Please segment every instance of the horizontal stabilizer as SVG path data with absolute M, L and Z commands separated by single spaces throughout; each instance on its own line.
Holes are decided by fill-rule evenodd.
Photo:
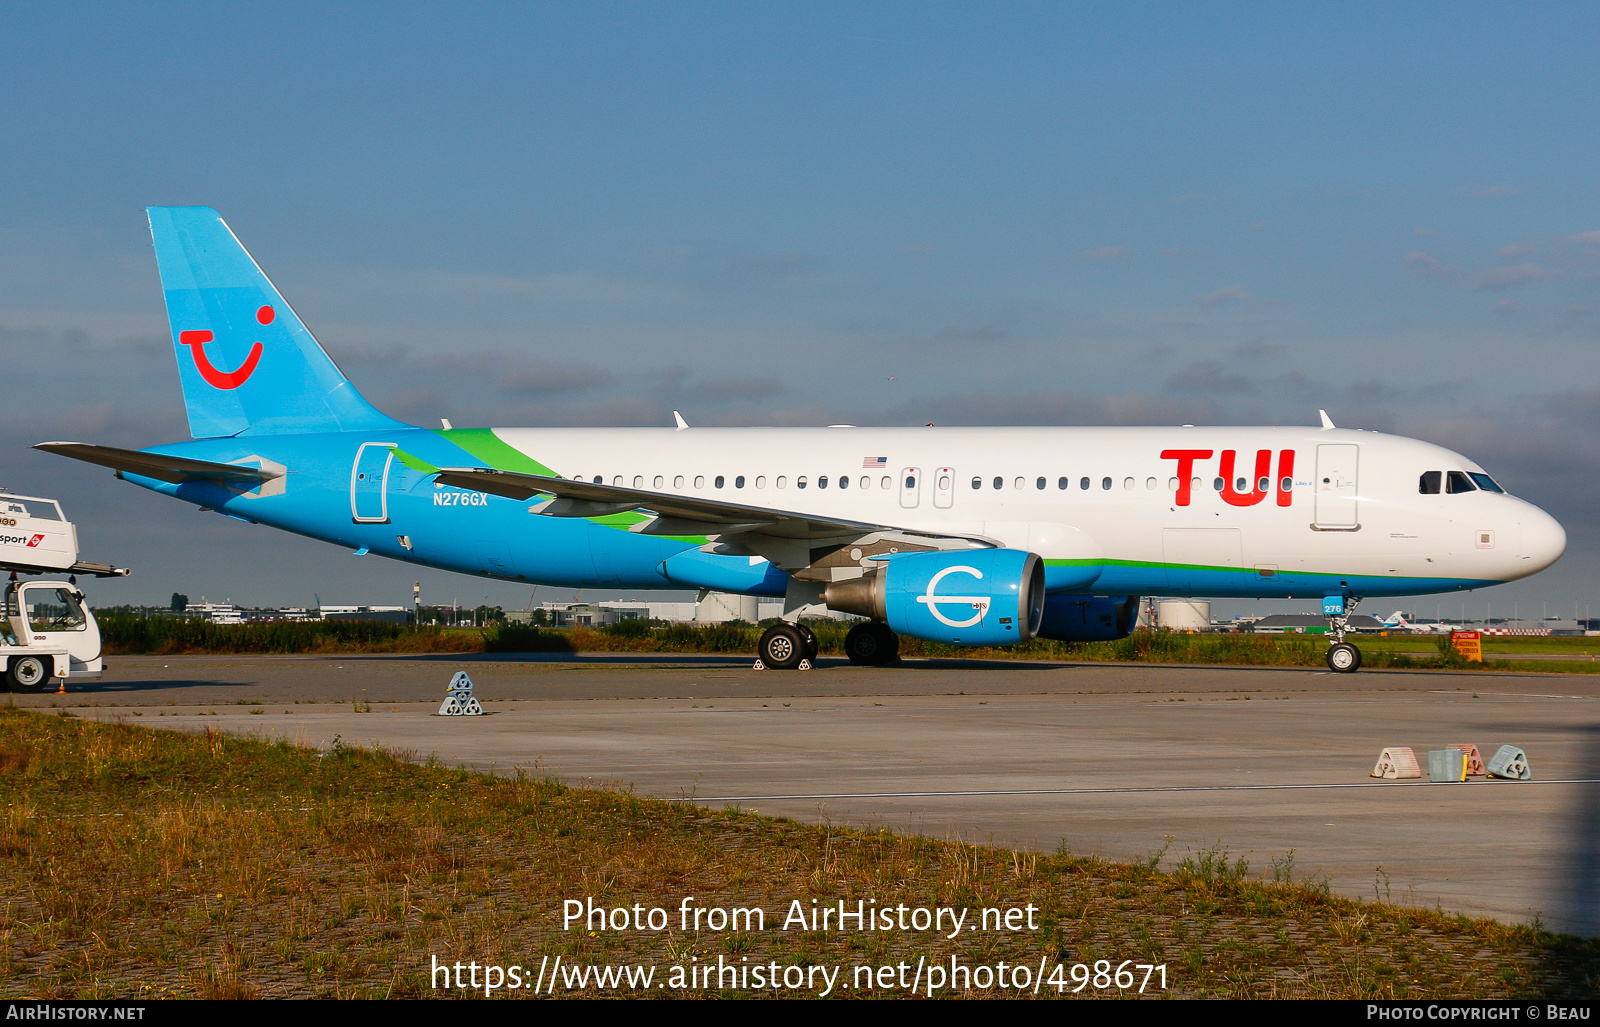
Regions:
M 773 509 L 566 479 L 483 468 L 442 468 L 435 479 L 442 484 L 523 500 L 542 494 L 556 497 L 556 502 L 539 511 L 548 515 L 590 517 L 637 509 L 657 514 L 666 530 L 649 532 L 655 534 L 704 533 L 729 534 L 754 532 L 784 538 L 805 539 L 824 538 L 884 530 L 886 525 L 825 518 Z
M 32 448 L 175 484 L 203 480 L 225 483 L 259 483 L 282 477 L 283 472 L 241 465 L 209 462 L 143 451 L 130 450 L 98 445 L 67 442 L 45 442 Z

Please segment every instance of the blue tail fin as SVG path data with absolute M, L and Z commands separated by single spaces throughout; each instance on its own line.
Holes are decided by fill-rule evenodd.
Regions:
M 192 435 L 196 439 L 232 436 L 392 429 L 407 427 L 376 410 L 356 391 L 287 304 L 217 213 L 206 207 L 147 208 Z

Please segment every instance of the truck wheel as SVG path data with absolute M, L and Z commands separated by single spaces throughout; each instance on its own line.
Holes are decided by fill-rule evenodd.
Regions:
M 34 693 L 42 691 L 48 683 L 50 676 L 50 670 L 43 659 L 37 656 L 26 655 L 13 658 L 8 669 L 7 678 L 12 690 L 17 692 Z

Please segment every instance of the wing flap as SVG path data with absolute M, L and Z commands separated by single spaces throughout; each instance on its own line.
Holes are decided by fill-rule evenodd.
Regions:
M 45 442 L 32 448 L 175 484 L 199 480 L 206 480 L 232 484 L 241 483 L 257 484 L 282 477 L 284 472 L 240 465 L 217 463 L 148 452 L 97 445 L 66 442 Z

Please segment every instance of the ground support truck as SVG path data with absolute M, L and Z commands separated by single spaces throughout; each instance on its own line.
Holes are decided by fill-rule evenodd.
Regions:
M 11 572 L 0 597 L 4 623 L 0 625 L 0 663 L 5 685 L 15 692 L 42 692 L 53 678 L 96 677 L 103 669 L 100 631 L 75 581 L 78 574 L 111 577 L 127 575 L 127 569 L 80 560 L 75 526 L 65 519 L 56 500 L 0 492 L 0 571 Z M 19 574 L 66 575 L 68 580 L 19 580 Z

